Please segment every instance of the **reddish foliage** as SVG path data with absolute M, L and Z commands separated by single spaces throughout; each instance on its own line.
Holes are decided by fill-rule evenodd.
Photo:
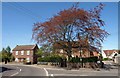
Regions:
M 79 45 L 93 45 L 98 47 L 102 44 L 100 43 L 103 42 L 104 38 L 108 36 L 108 33 L 104 30 L 101 27 L 105 25 L 104 21 L 101 19 L 100 14 L 103 9 L 104 4 L 101 4 L 93 9 L 88 11 L 83 9 L 80 9 L 77 5 L 79 4 L 77 4 L 68 9 L 63 10 L 58 13 L 47 21 L 46 21 L 42 23 L 35 23 L 33 29 L 33 39 L 34 39 L 39 43 L 53 43 L 63 41 L 70 43 L 68 45 L 68 49 L 71 50 L 71 43 L 69 42 L 80 41 L 81 44 Z M 64 46 L 66 45 L 62 44 L 60 44 Z

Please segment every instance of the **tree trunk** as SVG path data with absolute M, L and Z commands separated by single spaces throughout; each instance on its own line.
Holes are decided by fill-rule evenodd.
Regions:
M 72 48 L 72 46 L 69 40 L 68 43 L 68 52 L 67 53 L 68 57 L 67 68 L 69 71 L 72 67 L 70 62 L 71 58 Z
M 68 41 L 68 52 L 67 53 L 68 57 L 68 61 L 70 61 L 71 57 L 72 49 L 72 45 L 70 41 Z

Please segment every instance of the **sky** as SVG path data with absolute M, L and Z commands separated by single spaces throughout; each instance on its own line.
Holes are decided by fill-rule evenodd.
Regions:
M 25 45 L 36 44 L 36 43 L 32 38 L 32 30 L 34 23 L 39 22 L 43 22 L 47 20 L 51 17 L 56 14 L 60 11 L 64 9 L 66 9 L 70 7 L 75 3 L 72 2 L 3 2 L 2 5 L 2 49 L 3 47 L 6 48 L 8 46 L 10 46 L 12 50 L 16 45 Z M 105 6 L 101 14 L 101 18 L 104 20 L 106 25 L 105 25 L 104 29 L 111 34 L 105 39 L 105 40 L 102 44 L 104 50 L 107 49 L 118 49 L 118 3 L 116 2 L 104 2 L 102 3 L 106 5 Z M 80 2 L 79 5 L 79 7 L 84 9 L 87 10 L 91 9 L 98 5 L 100 3 L 98 2 Z

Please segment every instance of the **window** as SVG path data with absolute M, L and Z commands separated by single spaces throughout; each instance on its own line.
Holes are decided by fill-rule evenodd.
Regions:
M 16 55 L 18 55 L 18 51 L 16 51 Z
M 30 51 L 27 51 L 27 55 L 30 55 Z
M 24 51 L 21 51 L 21 55 L 24 55 Z
M 64 52 L 63 49 L 60 49 L 60 53 L 63 53 Z
M 27 62 L 30 62 L 30 58 L 28 58 L 30 57 L 26 58 Z
M 15 58 L 15 61 L 18 62 L 19 61 L 18 58 Z

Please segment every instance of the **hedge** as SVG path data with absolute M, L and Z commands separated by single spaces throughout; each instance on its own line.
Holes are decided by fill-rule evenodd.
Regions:
M 42 58 L 40 57 L 39 56 L 38 61 L 41 62 L 61 62 L 62 57 L 58 56 L 47 56 Z
M 80 58 L 76 57 L 78 58 L 72 57 L 74 58 L 71 58 L 70 62 L 72 63 L 76 63 L 83 62 L 81 63 L 93 62 L 97 62 L 98 61 L 98 57 L 92 57 Z M 81 60 L 80 61 L 80 59 L 81 59 Z
M 38 60 L 38 62 L 49 62 L 49 57 L 42 57 L 44 58 L 39 57 Z
M 81 59 L 79 57 L 74 57 L 69 60 L 69 62 L 71 62 L 71 63 L 80 63 L 81 62 L 81 63 L 87 63 L 87 62 L 97 62 L 98 61 L 98 57 L 86 57 L 86 58 L 81 58 Z M 62 61 L 62 57 L 59 56 L 47 56 L 48 57 L 38 58 L 38 62 L 61 62 Z M 82 59 L 82 60 L 81 60 Z
M 103 61 L 112 60 L 109 58 L 103 58 Z

